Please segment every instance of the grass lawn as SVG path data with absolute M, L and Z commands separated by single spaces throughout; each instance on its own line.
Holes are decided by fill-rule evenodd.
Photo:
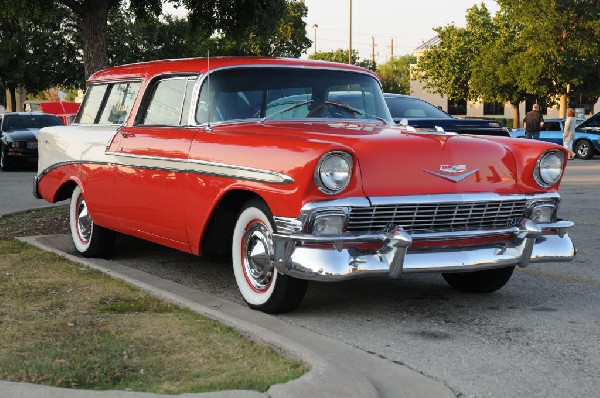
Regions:
M 168 394 L 239 389 L 265 391 L 273 384 L 280 383 L 299 377 L 307 370 L 301 362 L 284 358 L 267 346 L 252 342 L 223 324 L 161 300 L 99 272 L 69 261 L 55 254 L 46 252 L 6 236 L 9 225 L 20 226 L 30 217 L 56 217 L 60 210 L 50 209 L 0 218 L 0 379 L 35 383 L 63 387 L 102 390 L 109 389 L 141 391 Z M 14 236 L 22 234 L 15 230 Z

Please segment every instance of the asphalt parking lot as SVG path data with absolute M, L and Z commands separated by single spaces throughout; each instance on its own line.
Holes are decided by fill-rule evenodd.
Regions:
M 600 189 L 600 156 L 588 161 L 575 160 L 569 164 L 560 192 L 562 196 L 561 216 L 577 223 L 570 232 L 579 253 L 574 262 L 538 264 L 517 272 L 503 289 L 491 295 L 468 295 L 451 290 L 439 275 L 409 275 L 398 281 L 381 280 L 355 281 L 334 284 L 312 283 L 302 304 L 295 312 L 279 317 L 285 321 L 346 343 L 369 353 L 406 366 L 448 386 L 459 397 L 506 397 L 525 396 L 538 397 L 597 396 L 600 384 L 600 272 L 598 265 L 600 250 L 596 242 L 600 221 L 597 205 Z M 234 302 L 241 302 L 229 264 L 211 262 L 131 238 L 118 239 L 113 260 Z M 16 172 L 27 186 L 24 192 L 31 194 L 32 172 Z M 0 173 L 0 184 L 4 196 L 6 175 L 12 173 Z M 15 191 L 19 184 L 11 179 Z M 25 201 L 24 194 L 17 201 Z

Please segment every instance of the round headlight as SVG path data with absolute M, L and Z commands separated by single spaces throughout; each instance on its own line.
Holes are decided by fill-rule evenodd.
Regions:
M 549 187 L 557 183 L 561 177 L 563 171 L 564 153 L 557 151 L 549 151 L 542 155 L 537 162 L 534 174 L 534 178 L 539 185 L 543 187 Z
M 319 161 L 314 175 L 314 179 L 317 186 L 321 191 L 327 194 L 335 194 L 340 192 L 347 187 L 352 174 L 353 162 L 352 157 L 349 153 L 337 151 L 325 154 Z

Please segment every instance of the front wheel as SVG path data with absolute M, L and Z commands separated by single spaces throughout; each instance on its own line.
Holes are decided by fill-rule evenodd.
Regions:
M 595 150 L 590 141 L 584 139 L 579 141 L 576 145 L 575 149 L 575 153 L 578 158 L 586 160 L 592 158 L 594 154 Z
M 84 257 L 105 257 L 111 250 L 115 240 L 115 232 L 95 224 L 90 215 L 81 189 L 78 185 L 73 191 L 70 204 L 70 228 L 73 242 L 77 251 Z
M 274 266 L 273 231 L 273 222 L 271 214 L 265 203 L 259 200 L 251 200 L 244 206 L 239 214 L 234 228 L 232 248 L 232 261 L 235 278 L 242 297 L 251 308 L 267 313 L 281 313 L 291 311 L 300 303 L 307 289 L 307 281 L 293 278 L 278 273 Z
M 452 288 L 465 292 L 472 293 L 489 293 L 500 289 L 508 282 L 514 270 L 514 266 L 502 268 L 460 273 L 442 273 L 443 277 Z

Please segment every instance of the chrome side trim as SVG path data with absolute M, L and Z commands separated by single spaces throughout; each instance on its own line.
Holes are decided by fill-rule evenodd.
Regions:
M 133 162 L 129 163 L 105 162 L 80 160 L 61 162 L 48 167 L 38 175 L 38 180 L 42 178 L 47 173 L 59 167 L 71 164 L 86 164 L 103 165 L 121 167 L 128 167 L 146 170 L 155 170 L 172 172 L 187 173 L 224 177 L 234 179 L 287 185 L 295 182 L 292 178 L 284 174 L 273 171 L 252 168 L 197 160 L 177 159 L 147 156 L 127 155 L 109 152 L 105 153 L 109 155 L 142 160 L 137 163 Z M 167 164 L 159 165 L 154 164 L 157 162 L 163 162 Z M 167 167 L 168 164 L 172 164 L 172 167 Z

